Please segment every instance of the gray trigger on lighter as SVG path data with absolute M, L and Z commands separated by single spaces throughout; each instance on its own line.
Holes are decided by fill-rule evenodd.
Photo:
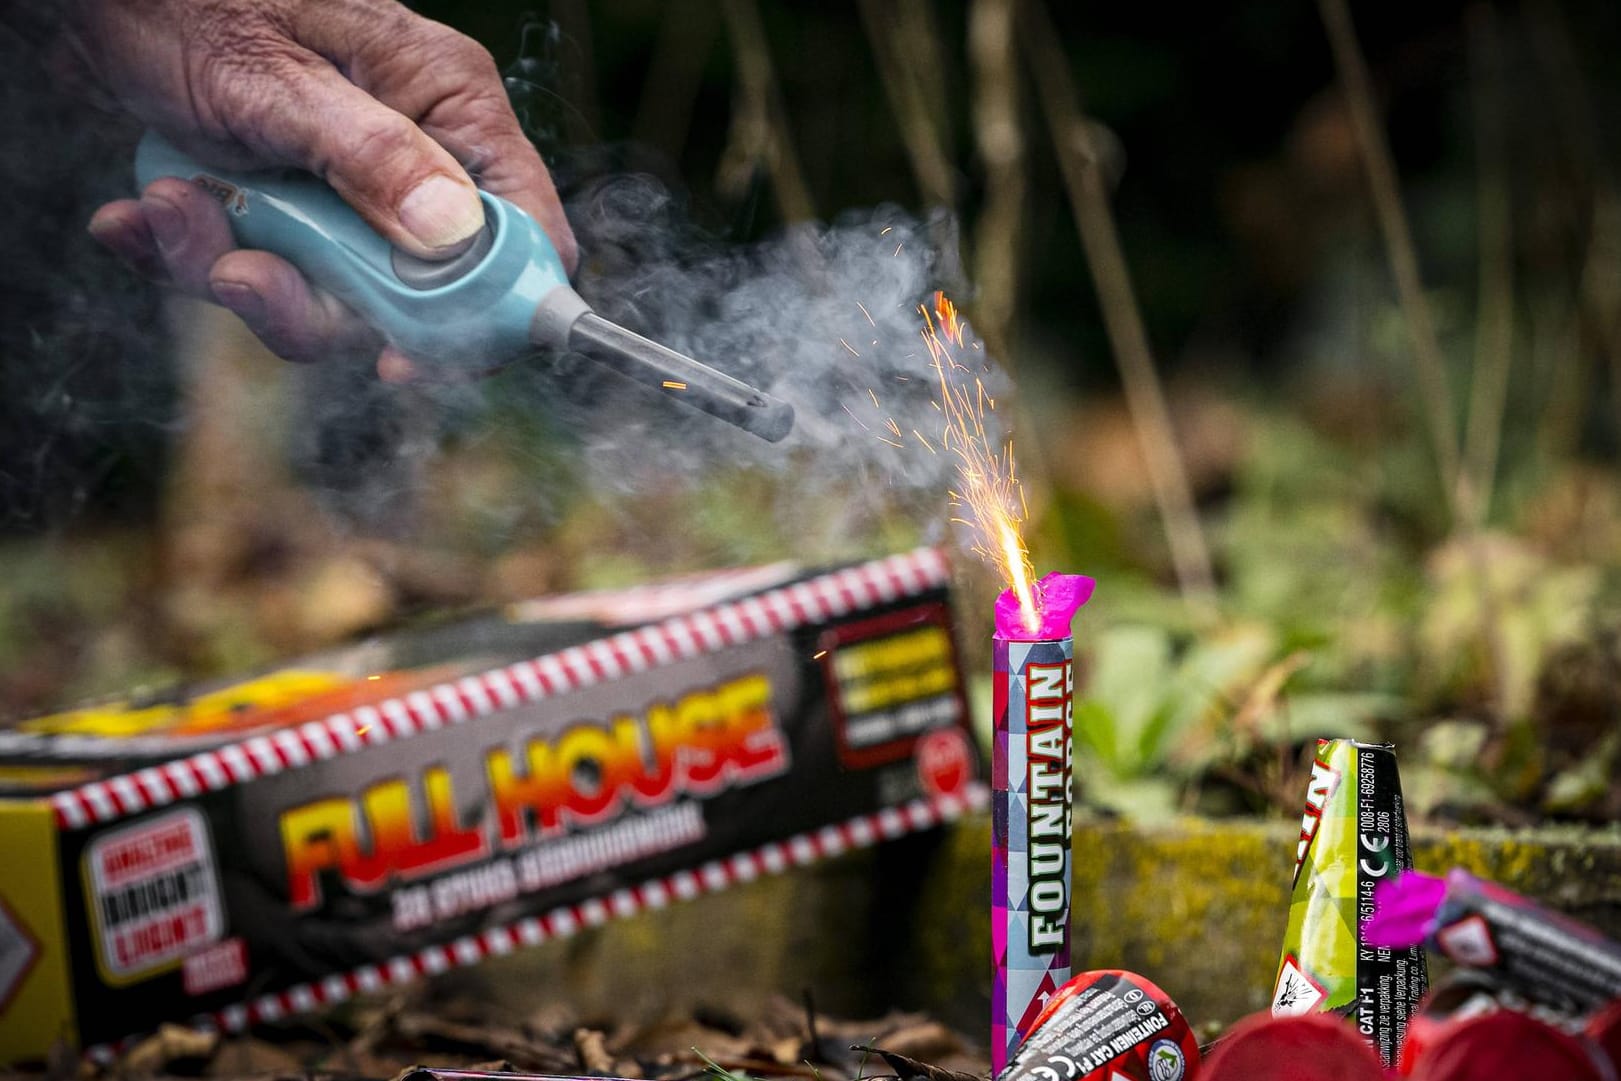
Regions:
M 438 288 L 455 282 L 477 267 L 492 248 L 494 241 L 493 224 L 488 220 L 469 246 L 460 253 L 443 260 L 432 260 L 415 257 L 396 248 L 391 249 L 390 259 L 395 276 L 408 287 L 422 291 Z

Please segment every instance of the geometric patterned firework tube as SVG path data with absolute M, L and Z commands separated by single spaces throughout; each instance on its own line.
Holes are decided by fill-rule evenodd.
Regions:
M 1025 641 L 999 635 L 994 640 L 993 716 L 992 940 L 994 964 L 991 1056 L 993 1077 L 1001 1072 L 1053 994 L 1070 979 L 1070 911 L 1073 798 L 1073 636 Z
M 1277 1017 L 1330 1012 L 1350 1018 L 1388 1068 L 1396 1063 L 1406 1028 L 1427 988 L 1427 969 L 1422 948 L 1380 948 L 1362 940 L 1361 924 L 1373 914 L 1376 887 L 1414 866 L 1396 758 L 1391 746 L 1344 739 L 1319 739 L 1312 766 L 1296 852 L 1294 882 L 1271 1008 Z

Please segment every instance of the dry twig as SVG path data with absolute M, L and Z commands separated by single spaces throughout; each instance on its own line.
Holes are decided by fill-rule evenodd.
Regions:
M 1408 329 L 1421 392 L 1428 408 L 1428 427 L 1453 527 L 1459 529 L 1481 598 L 1481 630 L 1491 662 L 1495 716 L 1499 723 L 1506 720 L 1508 655 L 1498 603 L 1480 533 L 1479 492 L 1463 466 L 1445 364 L 1418 270 L 1416 249 L 1399 190 L 1390 152 L 1376 115 L 1366 67 L 1345 0 L 1317 0 L 1344 91 L 1405 322 Z
M 977 297 L 974 307 L 974 326 L 990 348 L 1011 370 L 1010 337 L 1019 284 L 1019 246 L 1026 193 L 1024 165 L 1024 140 L 1019 117 L 1019 78 L 1014 30 L 1015 0 L 974 0 L 970 8 L 968 28 L 968 54 L 973 77 L 972 124 L 978 150 L 986 171 L 985 196 L 975 235 Z
M 572 108 L 567 112 L 567 124 L 572 128 L 571 137 L 576 143 L 583 144 L 598 141 L 600 132 L 597 84 L 594 62 L 590 13 L 584 0 L 554 0 L 552 12 L 559 25 L 565 46 L 563 62 L 568 73 L 564 84 L 569 90 Z
M 1453 400 L 1427 297 L 1424 293 L 1411 229 L 1401 200 L 1393 163 L 1376 112 L 1367 71 L 1345 0 L 1317 0 L 1344 91 L 1403 315 L 1408 329 L 1420 392 L 1426 404 L 1429 434 L 1443 486 L 1457 520 L 1469 517 L 1457 513 L 1463 492 Z
M 868 1052 L 878 1055 L 894 1072 L 894 1076 L 902 1081 L 983 1081 L 975 1074 L 940 1068 L 904 1055 L 871 1045 L 860 1044 L 852 1046 L 852 1050 Z
M 1144 454 L 1181 591 L 1191 612 L 1209 622 L 1217 617 L 1213 573 L 1208 549 L 1199 519 L 1117 233 L 1089 121 L 1082 114 L 1066 60 L 1039 0 L 1025 0 L 1020 12 L 1025 21 L 1022 34 L 1089 267 L 1133 422 Z
M 808 220 L 814 217 L 814 207 L 789 134 L 786 112 L 778 89 L 765 33 L 755 0 L 722 0 L 721 8 L 736 57 L 739 101 L 734 119 L 732 140 L 723 159 L 722 173 L 752 172 L 756 164 L 763 162 L 770 177 L 784 221 Z M 736 183 L 722 183 L 723 187 L 736 187 Z
M 716 26 L 713 9 L 707 4 L 666 5 L 658 36 L 646 75 L 632 130 L 632 141 L 658 147 L 673 160 L 678 159 L 686 143 L 694 105 L 702 83 L 703 67 L 713 47 Z
M 1478 527 L 1489 515 L 1513 353 L 1514 308 L 1511 207 L 1505 173 L 1504 112 L 1500 31 L 1490 5 L 1483 5 L 1471 13 L 1469 25 L 1470 54 L 1474 64 L 1474 83 L 1479 233 L 1479 297 L 1475 348 L 1463 467 L 1471 479 L 1473 524 Z
M 1591 222 L 1579 277 L 1578 309 L 1572 319 L 1576 332 L 1555 337 L 1554 380 L 1544 407 L 1538 442 L 1545 456 L 1556 459 L 1572 452 L 1578 440 L 1592 373 L 1589 351 L 1581 347 L 1583 336 L 1592 340 L 1596 351 L 1608 357 L 1612 399 L 1617 421 L 1621 425 L 1621 189 L 1600 148 L 1599 126 L 1576 47 L 1557 3 L 1545 0 L 1526 7 L 1525 19 L 1528 41 L 1549 85 L 1552 118 L 1573 163 L 1592 188 Z
M 858 7 L 877 65 L 881 83 L 900 131 L 921 195 L 929 205 L 955 206 L 955 183 L 951 164 L 942 143 L 939 125 L 935 118 L 943 103 L 929 100 L 920 74 L 929 66 L 926 59 L 915 54 L 922 43 L 912 41 L 897 25 L 903 11 L 886 0 L 860 0 Z

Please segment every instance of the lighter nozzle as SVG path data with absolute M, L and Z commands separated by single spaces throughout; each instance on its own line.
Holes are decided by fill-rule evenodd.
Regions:
M 622 327 L 588 311 L 574 319 L 568 331 L 568 345 L 626 377 L 660 391 L 685 404 L 708 413 L 773 443 L 783 440 L 793 428 L 794 419 L 793 407 L 747 384 Z

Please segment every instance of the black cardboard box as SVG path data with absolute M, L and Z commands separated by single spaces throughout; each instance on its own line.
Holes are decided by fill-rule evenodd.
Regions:
M 622 591 L 572 595 L 515 606 L 499 618 L 365 647 L 192 696 L 99 707 L 25 724 L 0 739 L 0 1062 L 41 1058 L 56 1041 L 102 1054 L 169 1019 L 228 1030 L 329 1004 L 940 823 L 986 801 L 982 764 L 969 725 L 942 554 L 926 550 L 808 575 L 783 564 Z

